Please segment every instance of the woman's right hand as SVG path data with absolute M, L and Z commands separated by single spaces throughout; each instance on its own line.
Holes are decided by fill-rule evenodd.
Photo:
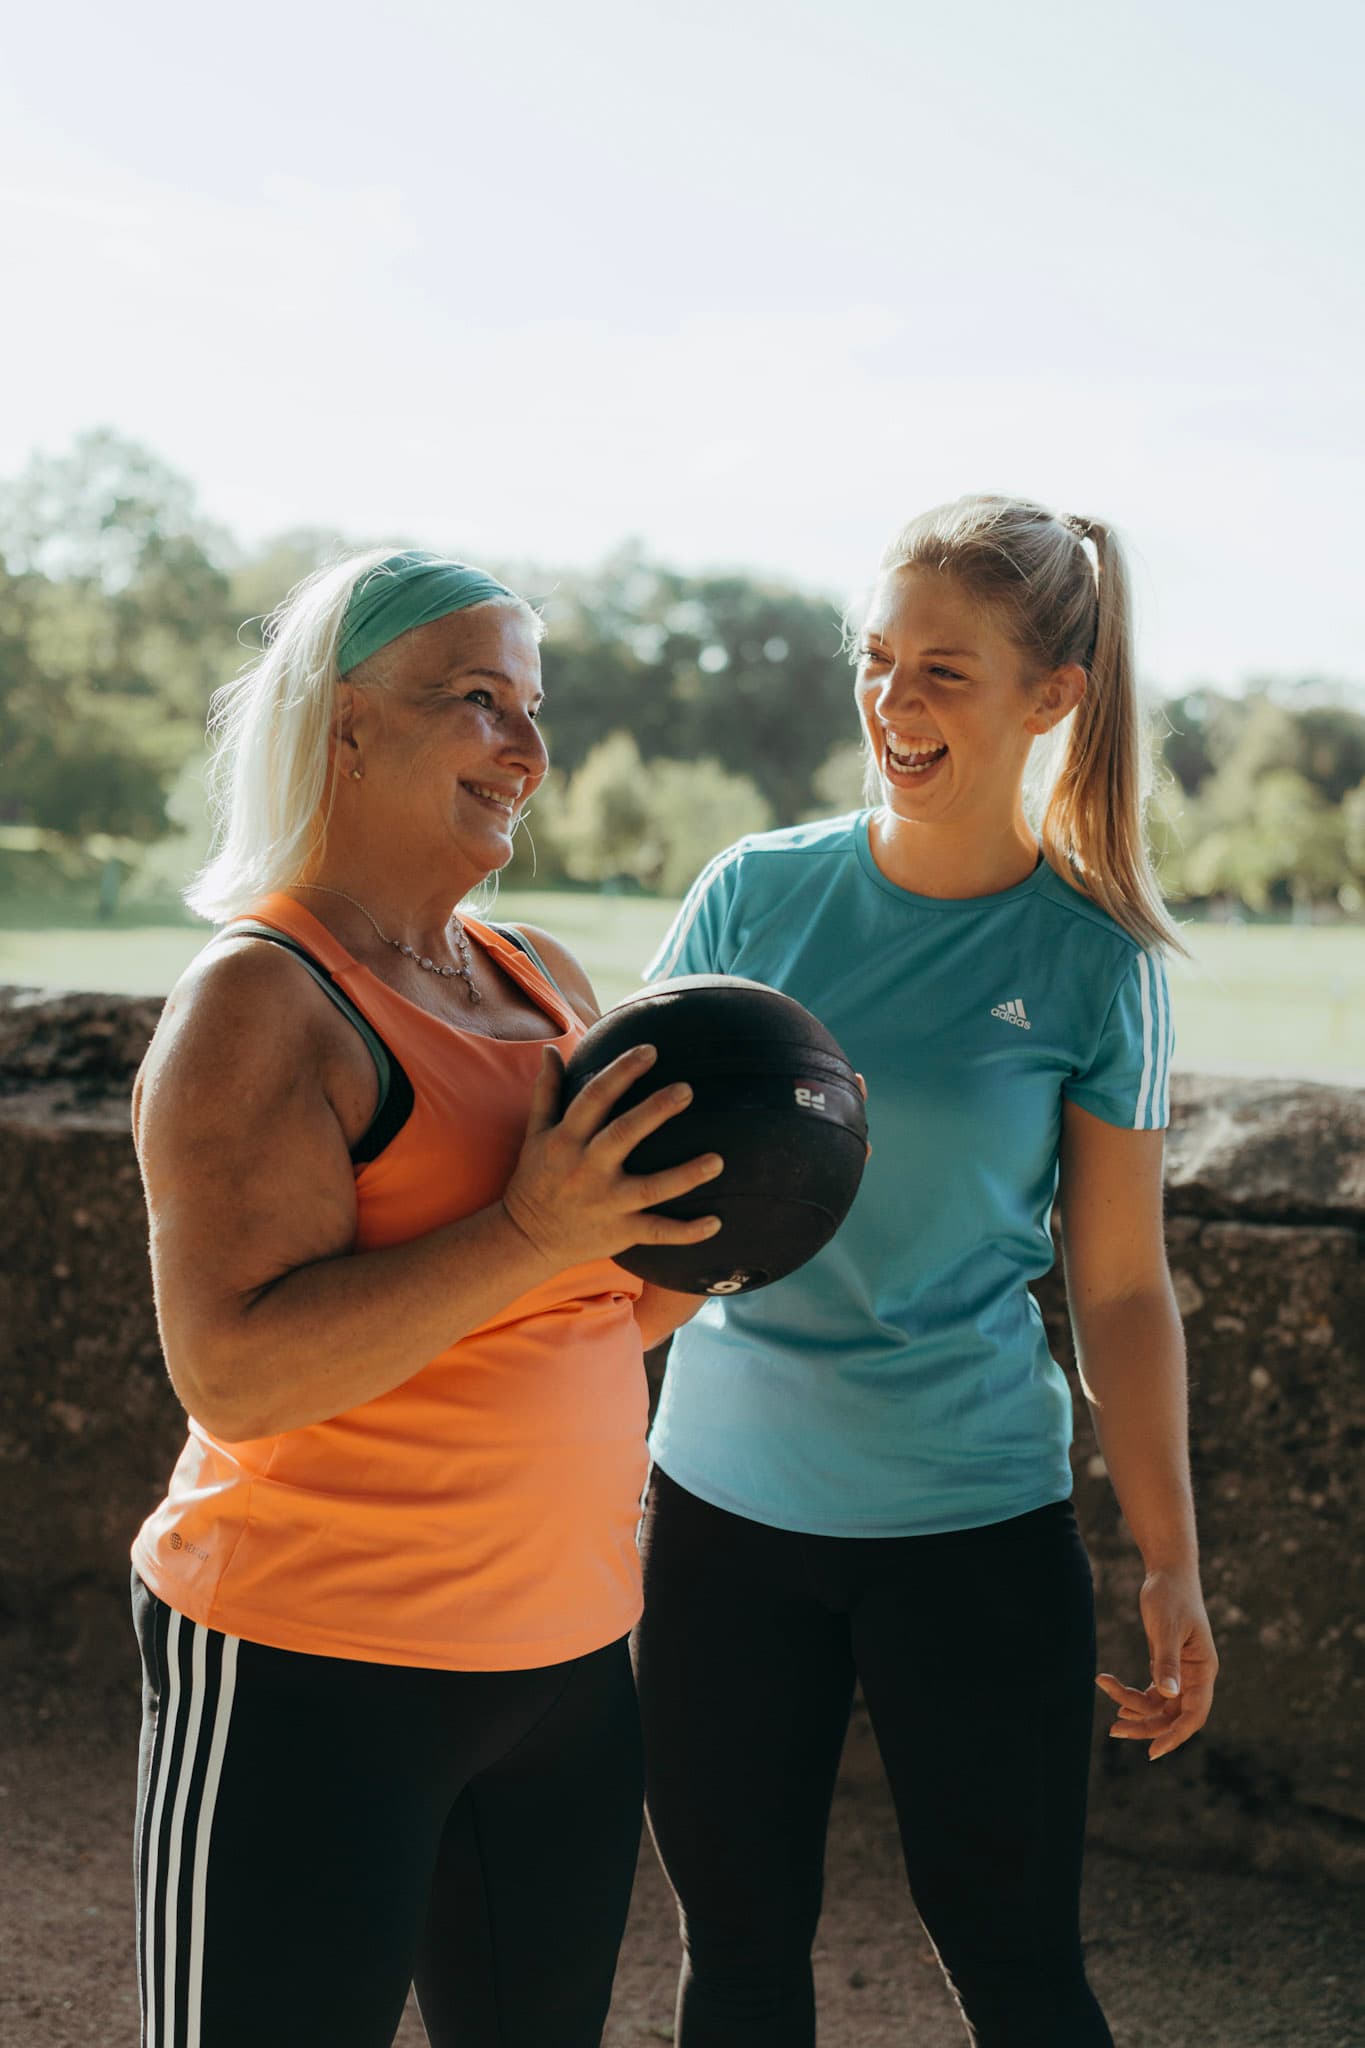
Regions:
M 555 1048 L 546 1047 L 535 1087 L 523 1149 L 501 1201 L 513 1224 L 556 1270 L 616 1255 L 634 1245 L 684 1245 L 702 1242 L 720 1230 L 720 1220 L 712 1215 L 686 1221 L 645 1213 L 659 1204 L 686 1194 L 722 1173 L 724 1160 L 712 1153 L 652 1174 L 627 1173 L 623 1162 L 640 1142 L 689 1105 L 693 1091 L 681 1082 L 659 1090 L 619 1117 L 612 1114 L 618 1101 L 648 1070 L 657 1056 L 653 1046 L 640 1046 L 620 1056 L 589 1081 L 561 1118 L 558 1113 L 564 1067 Z

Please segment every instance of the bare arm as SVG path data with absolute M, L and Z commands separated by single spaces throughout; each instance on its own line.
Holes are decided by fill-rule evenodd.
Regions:
M 193 970 L 167 1007 L 134 1097 L 135 1129 L 151 1218 L 152 1265 L 163 1345 L 173 1383 L 185 1406 L 216 1434 L 237 1441 L 323 1420 L 391 1389 L 512 1300 L 569 1265 L 613 1254 L 634 1242 L 700 1242 L 709 1229 L 639 1215 L 639 1210 L 712 1178 L 710 1161 L 639 1179 L 620 1171 L 625 1152 L 682 1105 L 662 1090 L 604 1131 L 613 1104 L 648 1062 L 615 1062 L 558 1121 L 559 1062 L 547 1048 L 520 1160 L 501 1202 L 403 1245 L 356 1254 L 354 1177 L 342 1117 L 358 1044 L 309 980 L 274 949 L 244 944 Z
M 1115 1492 L 1147 1567 L 1141 1605 L 1152 1657 L 1152 1686 L 1140 1695 L 1110 1679 L 1100 1681 L 1122 1709 L 1117 1731 L 1153 1741 L 1153 1756 L 1177 1746 L 1207 1718 L 1217 1664 L 1200 1593 L 1197 1539 L 1188 1465 L 1185 1347 L 1166 1260 L 1162 1222 L 1162 1133 L 1115 1128 L 1070 1102 L 1064 1106 L 1060 1206 L 1066 1281 L 1080 1375 Z
M 1064 1264 L 1080 1375 L 1120 1505 L 1149 1568 L 1196 1564 L 1197 1543 L 1188 1470 L 1184 1339 L 1166 1261 L 1162 1223 L 1162 1133 L 1117 1129 L 1071 1103 L 1064 1110 L 1060 1204 Z

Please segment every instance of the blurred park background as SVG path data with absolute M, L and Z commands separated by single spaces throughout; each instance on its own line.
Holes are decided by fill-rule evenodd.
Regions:
M 0 981 L 162 993 L 208 934 L 181 908 L 180 890 L 207 850 L 203 739 L 211 695 L 258 646 L 264 618 L 298 578 L 362 537 L 305 530 L 246 547 L 199 508 L 192 484 L 139 444 L 99 428 L 0 484 Z M 635 546 L 624 546 L 595 567 L 499 564 L 545 611 L 546 729 L 554 766 L 499 890 L 499 912 L 551 926 L 579 950 L 606 1001 L 627 992 L 703 861 L 744 832 L 856 807 L 863 786 L 836 595 L 739 572 L 687 574 Z M 1365 1077 L 1365 690 L 1340 677 L 1248 675 L 1237 692 L 1201 684 L 1149 699 L 1157 772 L 1152 818 L 1165 891 L 1185 926 L 1191 959 L 1176 966 L 1182 1065 Z
M 697 0 L 686 12 L 593 0 L 571 13 L 539 0 L 476 12 L 411 0 L 380 35 L 359 0 L 315 12 L 243 0 L 231 19 L 142 0 L 126 16 L 80 0 L 15 22 L 0 83 L 0 247 L 11 305 L 0 439 L 0 980 L 163 991 L 202 939 L 178 893 L 206 849 L 202 778 L 205 712 L 293 581 L 349 544 L 437 546 L 497 568 L 544 606 L 551 775 L 500 900 L 576 942 L 606 998 L 624 993 L 704 858 L 743 831 L 853 807 L 862 783 L 837 615 L 907 515 L 968 489 L 1004 489 L 1116 522 L 1134 546 L 1141 657 L 1160 772 L 1152 815 L 1163 880 L 1193 957 L 1176 965 L 1181 1064 L 1365 1079 L 1365 586 L 1359 572 L 1365 312 L 1353 201 L 1365 146 L 1355 104 L 1363 15 L 1338 5 L 1053 0 L 1045 20 L 998 0 L 933 9 L 874 0 Z
M 294 582 L 343 547 L 417 543 L 487 564 L 542 606 L 551 773 L 497 903 L 564 936 L 609 999 L 627 992 L 703 860 L 741 833 L 857 805 L 862 776 L 838 616 L 908 516 L 967 491 L 1004 491 L 1114 523 L 1129 540 L 1157 779 L 1151 817 L 1163 882 L 1191 955 L 1172 964 L 1180 1066 L 1167 1184 L 1172 1267 L 1195 1362 L 1194 1453 L 1212 1607 L 1226 1661 L 1216 1722 L 1151 1781 L 1129 1745 L 1097 1743 L 1088 1941 L 1121 2042 L 1331 2048 L 1363 2039 L 1348 1911 L 1314 1881 L 1362 1870 L 1359 1723 L 1360 1133 L 1365 1081 L 1365 271 L 1360 262 L 1365 11 L 1342 0 L 954 0 L 701 0 L 298 5 L 72 0 L 11 13 L 0 74 L 0 253 L 6 300 L 0 442 L 0 983 L 157 995 L 206 940 L 179 893 L 207 850 L 203 779 L 206 713 Z M 11 1340 L 0 1384 L 0 1689 L 7 1698 L 0 1778 L 16 1932 L 0 1998 L 26 2048 L 100 2048 L 136 2033 L 126 1836 L 135 1687 L 126 1630 L 126 1542 L 183 1436 L 153 1322 L 126 1095 L 156 1004 L 8 996 L 0 1155 L 0 1314 Z M 856 1721 L 835 1828 L 818 1966 L 828 2048 L 960 2039 L 930 1952 L 908 1926 L 894 1819 Z M 673 1912 L 647 1854 L 609 2042 L 671 2040 Z M 1087 1438 L 1076 1471 L 1113 1669 L 1139 1657 L 1136 1556 Z

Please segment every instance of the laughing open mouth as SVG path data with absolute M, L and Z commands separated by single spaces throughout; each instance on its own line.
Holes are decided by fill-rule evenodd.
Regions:
M 886 735 L 887 762 L 900 774 L 922 774 L 946 756 L 949 750 L 946 743 L 916 741 L 888 731 Z

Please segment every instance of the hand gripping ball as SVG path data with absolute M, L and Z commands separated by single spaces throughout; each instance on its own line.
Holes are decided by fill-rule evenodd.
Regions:
M 663 982 L 611 1008 L 583 1037 L 567 1064 L 563 1099 L 566 1106 L 595 1074 L 638 1043 L 655 1044 L 658 1060 L 618 1103 L 618 1114 L 675 1081 L 693 1087 L 693 1102 L 630 1152 L 626 1169 L 646 1174 L 715 1151 L 725 1159 L 723 1174 L 655 1212 L 680 1219 L 717 1214 L 723 1228 L 696 1246 L 634 1246 L 616 1257 L 628 1271 L 671 1290 L 723 1296 L 751 1291 L 784 1277 L 809 1260 L 834 1234 L 851 1206 L 865 1166 L 867 1135 L 865 1108 L 854 1070 L 833 1036 L 796 1000 L 754 981 L 709 974 Z

